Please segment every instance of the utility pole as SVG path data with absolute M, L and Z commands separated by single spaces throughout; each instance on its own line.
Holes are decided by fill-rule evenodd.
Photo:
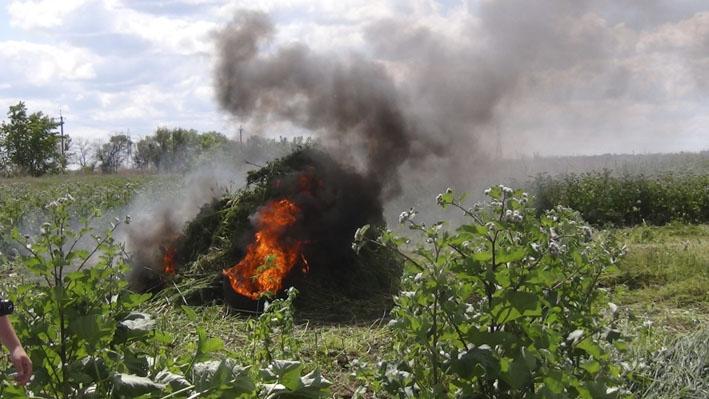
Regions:
M 134 168 L 132 153 L 133 153 L 133 142 L 130 130 L 128 127 L 127 132 L 127 140 L 128 138 L 127 147 L 127 161 L 128 167 Z
M 66 164 L 65 145 L 64 124 L 65 123 L 63 117 L 62 113 L 60 108 L 60 120 L 59 124 L 60 128 L 61 152 L 61 162 L 62 172 L 66 171 L 65 170 Z

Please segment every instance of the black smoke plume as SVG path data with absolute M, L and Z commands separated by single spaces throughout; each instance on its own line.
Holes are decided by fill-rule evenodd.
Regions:
M 398 194 L 399 188 L 397 176 L 399 167 L 406 161 L 440 149 L 436 144 L 425 138 L 404 112 L 405 99 L 400 96 L 393 82 L 382 65 L 354 55 L 343 59 L 315 53 L 302 44 L 279 48 L 271 54 L 264 50 L 274 34 L 274 26 L 265 14 L 254 12 L 241 12 L 218 36 L 219 58 L 215 83 L 219 103 L 224 109 L 241 118 L 252 118 L 262 123 L 285 121 L 314 132 L 320 132 L 341 146 L 363 151 L 365 175 L 385 186 L 388 195 Z

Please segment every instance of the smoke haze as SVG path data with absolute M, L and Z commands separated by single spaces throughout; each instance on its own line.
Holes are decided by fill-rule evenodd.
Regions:
M 532 3 L 520 0 L 479 1 L 445 14 L 432 14 L 430 18 L 408 17 L 403 6 L 402 14 L 369 22 L 362 30 L 363 47 L 357 53 L 347 49 L 312 47 L 291 37 L 285 45 L 273 41 L 277 29 L 266 14 L 242 10 L 217 36 L 218 58 L 214 85 L 221 108 L 261 129 L 284 122 L 323 136 L 341 148 L 343 143 L 368 172 L 389 184 L 389 194 L 399 192 L 399 172 L 404 164 L 417 170 L 443 170 L 451 183 L 468 184 L 472 175 L 486 174 L 491 158 L 535 152 L 550 153 L 587 153 L 595 147 L 618 152 L 635 150 L 683 130 L 691 130 L 695 141 L 709 147 L 709 136 L 696 120 L 709 120 L 708 86 L 709 68 L 709 11 L 698 2 L 637 2 L 544 0 Z M 689 126 L 676 126 L 677 116 L 687 113 Z M 633 149 L 623 148 L 630 141 Z

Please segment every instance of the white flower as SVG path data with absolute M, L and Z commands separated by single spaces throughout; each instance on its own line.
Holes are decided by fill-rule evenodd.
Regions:
M 446 194 L 452 194 L 453 192 L 452 188 L 448 187 L 446 190 Z
M 566 341 L 568 341 L 574 343 L 578 342 L 583 335 L 584 331 L 580 329 L 577 329 L 572 332 L 567 336 Z
M 443 204 L 443 194 L 438 194 L 436 197 L 436 203 L 439 204 Z
M 502 188 L 503 193 L 507 195 L 511 195 L 513 192 L 513 190 L 511 188 L 504 186 Z
M 484 192 L 485 195 L 490 195 L 491 191 L 491 189 L 489 188 L 487 189 L 485 189 Z
M 562 251 L 562 247 L 559 246 L 557 242 L 553 241 L 552 240 L 549 244 L 549 252 L 552 256 L 556 257 L 560 255 Z
M 409 218 L 410 216 L 408 212 L 404 211 L 399 215 L 399 223 L 402 224 L 409 220 Z

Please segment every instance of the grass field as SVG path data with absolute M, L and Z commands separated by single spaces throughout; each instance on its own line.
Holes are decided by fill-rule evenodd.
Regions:
M 602 277 L 602 286 L 609 290 L 611 300 L 618 305 L 626 333 L 632 336 L 631 352 L 640 359 L 655 356 L 663 348 L 680 347 L 689 352 L 706 353 L 706 336 L 709 326 L 709 225 L 670 224 L 662 227 L 642 226 L 614 230 L 628 249 L 626 257 L 619 262 L 618 271 Z M 359 386 L 354 372 L 363 364 L 373 364 L 390 354 L 393 339 L 387 327 L 387 318 L 361 323 L 324 324 L 303 319 L 296 320 L 293 336 L 298 347 L 294 356 L 305 363 L 307 369 L 320 368 L 325 377 L 333 382 L 333 396 L 350 397 Z M 78 208 L 96 206 L 105 209 L 121 209 L 150 182 L 155 183 L 161 180 L 150 176 L 78 176 L 37 179 L 0 180 L 0 221 L 5 224 L 16 223 L 32 231 L 34 227 L 29 224 L 41 221 L 41 208 L 49 199 L 69 193 L 80 198 Z M 159 325 L 178 338 L 169 347 L 176 355 L 193 349 L 194 331 L 202 326 L 210 336 L 224 340 L 224 355 L 248 363 L 258 348 L 253 347 L 251 316 L 243 313 L 235 313 L 220 304 L 186 309 L 175 299 L 168 300 L 166 295 L 158 295 L 143 306 L 145 311 L 157 315 Z M 23 271 L 10 267 L 10 262 L 0 266 L 4 290 L 11 290 L 13 283 L 23 278 Z M 667 397 L 673 397 L 672 387 L 664 386 Z M 679 361 L 676 355 L 660 362 Z M 0 255 L 0 261 L 8 262 L 8 256 Z

